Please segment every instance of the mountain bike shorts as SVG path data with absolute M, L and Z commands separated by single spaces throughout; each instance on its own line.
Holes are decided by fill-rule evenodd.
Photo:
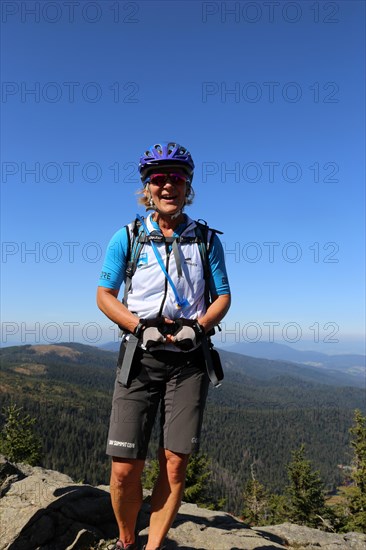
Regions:
M 121 384 L 118 379 L 125 351 L 125 343 L 121 343 L 113 398 L 106 453 L 112 457 L 145 459 L 152 430 L 160 403 L 160 446 L 176 453 L 189 454 L 199 451 L 200 435 L 209 382 L 201 348 L 188 352 L 157 351 L 149 352 L 137 348 L 133 358 L 128 388 Z

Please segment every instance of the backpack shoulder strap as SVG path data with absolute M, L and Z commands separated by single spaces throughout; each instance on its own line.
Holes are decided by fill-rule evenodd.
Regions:
M 131 227 L 132 231 L 130 233 L 130 228 L 127 224 L 126 228 L 128 243 L 128 252 L 126 260 L 125 282 L 123 302 L 125 305 L 127 302 L 127 296 L 130 289 L 131 288 L 132 278 L 136 270 L 139 258 L 143 244 L 143 239 L 140 238 L 144 233 L 144 231 L 139 220 L 136 218 L 132 223 Z M 131 238 L 131 234 L 132 232 L 132 240 Z
M 202 220 L 197 220 L 195 230 L 196 236 L 198 239 L 198 244 L 202 262 L 204 271 L 205 289 L 205 298 L 206 308 L 210 305 L 211 301 L 210 296 L 209 281 L 211 273 L 209 261 L 209 252 L 211 248 L 215 234 L 223 234 L 221 231 L 211 228 L 208 226 L 206 221 Z

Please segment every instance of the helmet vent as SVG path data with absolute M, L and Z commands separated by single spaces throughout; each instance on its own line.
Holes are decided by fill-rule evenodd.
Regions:
M 180 167 L 186 171 L 191 180 L 192 180 L 194 169 L 194 162 L 188 150 L 183 146 L 175 142 L 172 141 L 168 142 L 158 142 L 148 148 L 140 159 L 139 170 L 142 180 L 145 181 L 150 171 L 161 166 L 167 167 L 172 166 Z

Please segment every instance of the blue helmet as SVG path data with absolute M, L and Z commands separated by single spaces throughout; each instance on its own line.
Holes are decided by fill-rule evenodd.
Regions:
M 146 180 L 150 172 L 155 171 L 159 167 L 170 167 L 170 166 L 183 169 L 187 174 L 190 180 L 192 182 L 194 170 L 194 163 L 190 153 L 186 148 L 174 142 L 162 142 L 153 145 L 146 150 L 140 158 L 139 167 L 140 176 L 143 182 Z

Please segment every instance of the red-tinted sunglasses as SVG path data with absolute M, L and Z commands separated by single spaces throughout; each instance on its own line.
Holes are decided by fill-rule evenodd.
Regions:
M 155 174 L 150 175 L 150 183 L 154 184 L 155 185 L 162 185 L 166 184 L 168 180 L 173 184 L 183 185 L 184 184 L 188 181 L 188 179 L 184 174 L 174 173 L 159 173 Z

